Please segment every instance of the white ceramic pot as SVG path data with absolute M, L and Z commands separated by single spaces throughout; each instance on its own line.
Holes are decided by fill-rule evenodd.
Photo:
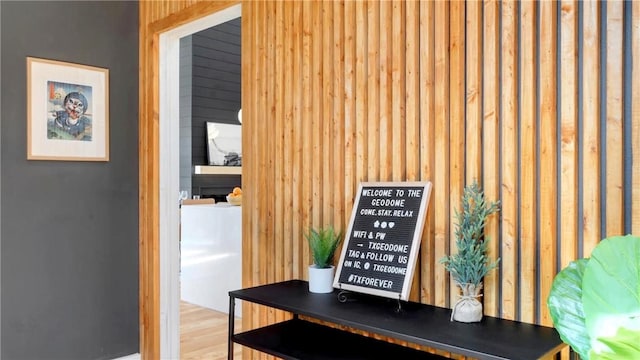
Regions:
M 333 289 L 334 272 L 335 268 L 333 265 L 328 268 L 317 268 L 316 265 L 310 265 L 308 269 L 309 273 L 309 291 L 313 293 L 331 293 Z

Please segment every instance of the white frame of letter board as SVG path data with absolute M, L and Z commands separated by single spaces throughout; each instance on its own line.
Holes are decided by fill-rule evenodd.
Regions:
M 419 250 L 426 217 L 426 212 L 430 197 L 432 187 L 431 182 L 425 182 L 361 182 L 358 187 L 358 191 L 353 205 L 351 217 L 347 231 L 344 234 L 344 241 L 339 262 L 335 274 L 333 287 L 342 290 L 346 290 L 407 301 L 411 286 Z M 417 218 L 407 265 L 407 273 L 405 275 L 401 293 L 370 288 L 365 286 L 361 286 L 343 283 L 339 281 L 352 232 L 356 216 L 358 216 L 358 206 L 363 189 L 369 187 L 388 187 L 396 189 L 407 187 L 423 187 L 423 193 Z

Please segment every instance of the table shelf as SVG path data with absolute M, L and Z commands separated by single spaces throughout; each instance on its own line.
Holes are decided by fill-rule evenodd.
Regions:
M 352 292 L 347 302 L 338 301 L 338 290 L 328 294 L 317 294 L 308 292 L 308 282 L 300 280 L 292 280 L 283 282 L 229 292 L 230 299 L 229 334 L 229 350 L 235 342 L 286 359 L 381 359 L 374 353 L 345 353 L 343 357 L 335 357 L 345 352 L 344 348 L 354 347 L 352 341 L 367 341 L 360 349 L 380 345 L 367 343 L 387 341 L 356 335 L 370 340 L 351 339 L 351 332 L 301 320 L 299 315 L 361 331 L 464 356 L 490 360 L 532 360 L 546 357 L 557 353 L 566 347 L 554 328 L 485 316 L 481 322 L 470 324 L 450 321 L 450 309 L 412 302 L 407 302 Z M 258 304 L 293 313 L 293 321 L 270 325 L 241 334 L 233 334 L 233 310 L 236 298 Z M 299 327 L 310 327 L 308 337 L 315 338 L 324 331 L 336 337 L 336 342 L 346 344 L 342 347 L 329 343 L 334 349 L 318 349 L 297 334 L 305 334 Z M 403 351 L 408 348 L 395 345 L 388 351 Z M 336 351 L 329 357 L 322 357 L 322 351 Z M 421 358 L 433 358 L 429 352 L 420 352 Z M 229 351 L 229 359 L 233 358 L 233 351 Z M 405 358 L 400 355 L 385 358 Z
M 408 360 L 445 359 L 445 358 L 418 350 L 360 335 L 298 319 L 293 319 L 239 334 L 233 335 L 233 341 L 240 344 L 283 359 L 294 360 L 312 359 L 317 360 L 358 359 L 364 360 L 369 359 L 399 359 Z

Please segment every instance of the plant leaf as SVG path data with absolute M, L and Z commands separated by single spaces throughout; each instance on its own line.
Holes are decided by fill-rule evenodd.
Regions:
M 623 327 L 633 330 L 640 330 L 640 238 L 628 235 L 612 237 L 602 240 L 594 250 L 584 273 L 582 288 L 582 300 L 586 322 L 587 330 L 590 336 L 593 350 L 597 352 L 607 348 L 598 338 L 615 336 L 619 328 Z
M 620 328 L 614 337 L 604 337 L 597 339 L 607 346 L 612 352 L 605 351 L 598 353 L 593 350 L 591 352 L 591 360 L 611 360 L 634 359 L 640 359 L 640 331 L 634 331 L 624 328 Z
M 309 233 L 305 234 L 308 240 L 314 263 L 319 268 L 327 268 L 331 266 L 335 252 L 342 239 L 342 232 L 336 232 L 333 227 L 330 226 L 326 228 L 314 229 L 309 229 Z
M 571 262 L 568 266 L 555 276 L 549 296 L 547 300 L 547 304 L 555 327 L 563 341 L 571 346 L 574 351 L 579 354 L 582 359 L 589 360 L 589 351 L 591 347 L 589 335 L 586 328 L 585 319 L 582 302 L 582 289 L 583 275 L 589 261 L 589 259 L 580 259 Z

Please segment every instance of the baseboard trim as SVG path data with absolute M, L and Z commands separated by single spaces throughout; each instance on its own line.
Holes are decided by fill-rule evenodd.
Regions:
M 122 357 L 120 357 L 112 360 L 139 360 L 141 359 L 141 355 L 138 353 L 134 353 L 136 354 L 132 354 Z

